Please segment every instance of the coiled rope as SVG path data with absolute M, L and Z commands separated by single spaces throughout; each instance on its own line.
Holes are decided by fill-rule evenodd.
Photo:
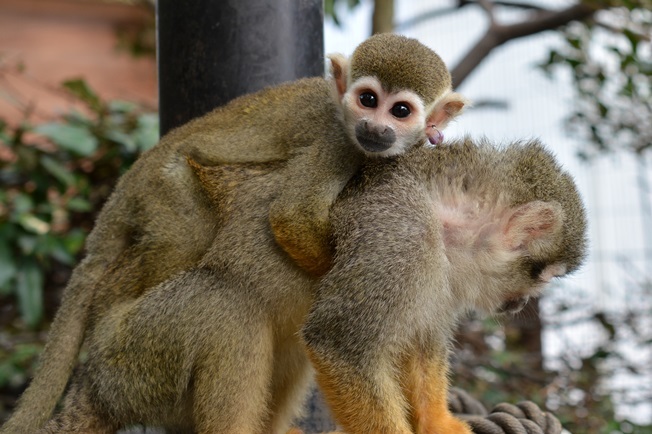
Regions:
M 453 388 L 449 394 L 449 406 L 452 412 L 468 423 L 475 434 L 562 434 L 562 425 L 554 415 L 543 411 L 535 404 L 527 400 L 514 405 L 505 403 L 498 404 L 489 413 L 480 402 L 461 389 Z

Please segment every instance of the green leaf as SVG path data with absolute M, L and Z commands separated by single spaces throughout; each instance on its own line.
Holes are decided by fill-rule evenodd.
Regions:
M 4 242 L 0 242 L 0 294 L 5 295 L 9 293 L 10 286 L 9 283 L 16 275 L 17 269 L 9 243 L 2 241 Z
M 55 143 L 61 147 L 82 156 L 88 156 L 92 154 L 97 150 L 98 144 L 97 138 L 85 127 L 54 123 L 41 125 L 36 127 L 34 131 L 49 138 Z
M 75 264 L 75 257 L 67 250 L 65 245 L 63 241 L 59 239 L 53 239 L 50 248 L 50 253 L 51 257 L 63 264 L 71 266 Z
M 638 47 L 639 41 L 641 37 L 637 34 L 633 32 L 630 29 L 626 28 L 624 30 L 623 28 L 623 33 L 630 43 L 632 48 L 631 52 L 636 52 Z
M 89 201 L 81 197 L 73 197 L 68 201 L 66 206 L 68 210 L 76 212 L 88 212 L 92 210 L 92 206 Z
M 136 103 L 131 102 L 118 100 L 115 100 L 108 103 L 109 112 L 128 113 L 134 111 L 137 107 Z
M 121 131 L 115 130 L 109 130 L 106 134 L 106 138 L 118 144 L 123 146 L 128 152 L 135 152 L 137 149 L 137 144 L 135 138 Z
M 138 145 L 139 151 L 145 151 L 153 147 L 159 140 L 159 119 L 157 114 L 144 114 L 138 117 L 137 126 L 134 136 Z
M 77 111 L 73 109 L 72 111 L 64 115 L 64 118 L 67 123 L 78 126 L 85 126 L 90 128 L 95 124 L 94 120 L 90 118 L 85 114 Z
M 76 254 L 83 248 L 86 237 L 86 233 L 79 229 L 72 229 L 62 240 L 63 244 L 67 251 L 74 255 Z
M 20 215 L 31 212 L 34 207 L 34 203 L 31 197 L 25 193 L 21 193 L 16 195 L 13 201 L 13 209 L 15 214 L 20 216 Z
M 22 235 L 18 237 L 17 243 L 23 255 L 26 256 L 32 255 L 35 251 L 38 243 L 38 237 L 31 235 Z
M 103 110 L 103 104 L 98 96 L 88 85 L 84 79 L 73 79 L 63 82 L 63 87 L 65 88 L 88 105 L 90 109 L 97 113 L 101 113 Z
M 26 382 L 28 375 L 27 371 L 35 362 L 39 353 L 42 351 L 42 347 L 34 344 L 17 344 L 11 352 L 0 351 L 0 387 L 18 387 Z
M 50 229 L 50 224 L 46 222 L 32 214 L 23 214 L 19 217 L 18 222 L 26 231 L 40 235 L 48 233 Z
M 66 186 L 68 187 L 75 184 L 75 178 L 69 170 L 54 159 L 46 155 L 43 155 L 40 160 L 41 165 L 53 176 L 56 178 Z
M 19 307 L 22 318 L 29 327 L 36 327 L 40 322 L 43 316 L 43 274 L 36 262 L 32 259 L 27 259 L 18 270 L 16 288 Z

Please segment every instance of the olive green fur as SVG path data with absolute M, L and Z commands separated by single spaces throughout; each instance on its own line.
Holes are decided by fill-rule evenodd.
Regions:
M 426 106 L 431 104 L 442 95 L 442 91 L 451 87 L 451 76 L 442 59 L 432 50 L 417 40 L 403 36 L 389 33 L 383 33 L 372 36 L 360 44 L 354 51 L 350 59 L 350 78 L 351 82 L 366 76 L 376 77 L 387 91 L 394 92 L 405 90 L 410 90 L 416 93 L 424 100 Z

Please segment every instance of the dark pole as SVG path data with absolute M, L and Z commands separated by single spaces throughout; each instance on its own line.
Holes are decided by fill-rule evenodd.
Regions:
M 158 0 L 157 5 L 157 33 L 160 130 L 162 135 L 196 117 L 200 116 L 240 95 L 258 90 L 264 87 L 299 78 L 324 74 L 323 39 L 323 9 L 321 0 Z

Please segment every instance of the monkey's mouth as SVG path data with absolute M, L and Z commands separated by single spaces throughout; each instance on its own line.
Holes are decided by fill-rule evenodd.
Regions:
M 529 298 L 528 296 L 521 296 L 523 297 L 518 297 L 510 299 L 506 301 L 498 308 L 497 312 L 501 314 L 515 314 L 522 310 L 528 302 Z
M 376 136 L 370 137 L 365 135 L 357 134 L 356 137 L 360 145 L 365 151 L 372 152 L 382 152 L 388 150 L 393 145 L 393 141 L 384 140 Z
M 357 124 L 355 130 L 355 135 L 359 144 L 365 151 L 375 153 L 383 152 L 391 148 L 394 144 L 396 140 L 396 135 L 394 131 L 389 128 L 380 129 L 372 126 L 365 122 Z

